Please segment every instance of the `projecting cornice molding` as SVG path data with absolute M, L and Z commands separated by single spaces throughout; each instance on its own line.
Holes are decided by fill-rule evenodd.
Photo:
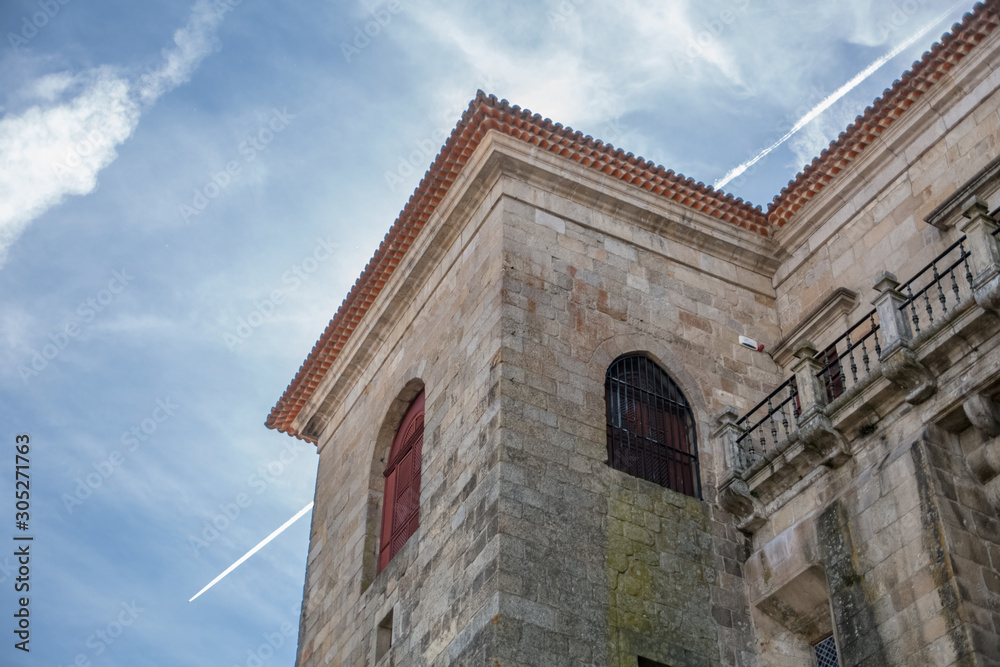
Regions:
M 835 325 L 845 323 L 837 321 L 853 312 L 859 301 L 858 292 L 842 287 L 835 290 L 817 306 L 805 316 L 775 345 L 772 356 L 775 362 L 783 368 L 788 367 L 794 357 L 794 348 L 797 342 L 803 339 L 822 341 L 824 337 L 824 332 L 838 330 Z
M 962 219 L 964 210 L 969 200 L 975 197 L 979 197 L 989 202 L 1000 188 L 1000 156 L 997 156 L 929 214 L 924 217 L 924 221 L 944 231 L 951 229 Z
M 859 210 L 930 147 L 929 139 L 958 124 L 973 108 L 1000 86 L 1000 67 L 992 58 L 995 48 L 978 48 L 981 42 L 1000 39 L 995 29 L 1000 22 L 1000 0 L 982 2 L 902 77 L 775 198 L 767 213 L 747 202 L 480 91 L 472 102 L 378 249 L 265 422 L 269 428 L 315 441 L 317 430 L 329 428 L 316 421 L 306 435 L 309 418 L 299 414 L 320 400 L 316 395 L 344 350 L 355 345 L 361 322 L 374 316 L 371 309 L 400 266 L 408 264 L 431 218 L 442 216 L 440 208 L 471 175 L 471 160 L 489 137 L 500 135 L 518 143 L 539 162 L 556 159 L 599 180 L 598 193 L 616 192 L 617 197 L 667 222 L 665 232 L 686 235 L 685 240 L 714 239 L 703 250 L 709 254 L 730 253 L 728 260 L 751 272 L 764 272 L 781 263 L 772 285 L 778 285 Z M 730 227 L 728 237 L 740 240 L 729 244 L 720 227 Z
M 542 151 L 502 132 L 489 130 L 469 157 L 465 166 L 411 245 L 354 326 L 354 330 L 325 369 L 289 426 L 295 434 L 322 446 L 327 433 L 334 431 L 369 379 L 365 376 L 381 366 L 384 350 L 396 344 L 390 333 L 404 330 L 397 325 L 416 314 L 407 304 L 425 302 L 436 288 L 435 279 L 462 257 L 462 249 L 474 238 L 492 210 L 505 198 L 524 202 L 544 212 L 551 197 L 561 201 L 550 208 L 571 211 L 564 224 L 581 226 L 664 256 L 695 271 L 704 272 L 771 297 L 770 277 L 778 265 L 771 255 L 769 240 L 760 234 L 698 212 L 547 151 Z M 721 261 L 704 265 L 704 255 L 716 257 Z M 712 271 L 730 271 L 720 276 Z M 735 263 L 735 271 L 725 267 Z

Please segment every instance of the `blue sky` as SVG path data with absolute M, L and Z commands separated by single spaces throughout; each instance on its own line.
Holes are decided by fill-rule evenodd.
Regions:
M 293 664 L 308 539 L 308 514 L 195 602 L 188 598 L 313 499 L 316 449 L 265 428 L 263 422 L 478 88 L 710 184 L 769 145 L 852 77 L 914 35 L 922 35 L 725 189 L 762 206 L 951 25 L 969 6 L 929 0 L 805 3 L 788 0 L 641 3 L 633 0 L 464 3 L 448 0 L 271 3 L 254 0 L 207 2 L 96 0 L 5 0 L 0 9 L 0 503 L 0 554 L 12 553 L 14 533 L 31 535 L 31 653 L 14 650 L 14 558 L 0 555 L 0 665 L 232 666 Z M 26 534 L 14 529 L 14 445 L 17 434 L 30 434 L 31 518 Z

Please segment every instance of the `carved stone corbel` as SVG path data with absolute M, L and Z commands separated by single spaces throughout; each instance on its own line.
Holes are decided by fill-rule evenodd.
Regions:
M 963 401 L 963 409 L 973 426 L 988 439 L 982 444 L 968 454 L 968 462 L 971 470 L 980 483 L 985 484 L 1000 475 L 1000 437 L 1000 406 L 986 395 L 976 394 Z
M 968 464 L 973 474 L 981 484 L 986 484 L 1000 475 L 1000 439 L 993 438 L 968 454 Z
M 981 432 L 986 436 L 991 438 L 1000 435 L 1000 405 L 986 395 L 980 394 L 975 394 L 963 401 L 963 409 L 970 422 Z
M 829 418 L 824 414 L 815 414 L 799 425 L 799 436 L 804 448 L 813 453 L 823 465 L 832 468 L 837 468 L 843 465 L 851 456 L 847 442 L 840 432 L 834 428 Z
M 881 360 L 881 371 L 883 376 L 906 393 L 905 399 L 908 403 L 916 405 L 925 401 L 936 392 L 937 386 L 936 378 L 931 373 L 919 360 L 913 350 L 905 343 L 897 345 L 889 354 L 883 353 Z
M 752 534 L 767 522 L 766 513 L 763 504 L 756 498 L 752 496 L 747 482 L 738 476 L 730 475 L 723 482 L 719 492 L 719 500 L 722 507 L 737 519 L 737 528 L 744 533 Z

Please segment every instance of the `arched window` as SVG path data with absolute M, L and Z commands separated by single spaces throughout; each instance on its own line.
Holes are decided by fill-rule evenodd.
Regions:
M 424 420 L 424 394 L 422 391 L 413 402 L 405 415 L 392 443 L 384 474 L 385 482 L 380 545 L 377 569 L 380 573 L 418 527 L 422 452 Z
M 694 497 L 700 497 L 700 484 L 698 474 L 696 436 L 692 410 L 677 385 L 654 361 L 643 355 L 626 355 L 615 360 L 607 371 L 606 379 L 608 456 L 608 462 L 613 468 Z

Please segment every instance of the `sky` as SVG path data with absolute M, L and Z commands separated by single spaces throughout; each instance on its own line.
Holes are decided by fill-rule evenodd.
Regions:
M 314 446 L 264 428 L 264 421 L 479 88 L 705 183 L 763 206 L 973 5 L 931 0 L 812 2 L 796 0 L 663 1 L 540 0 L 481 3 L 435 0 L 265 2 L 261 0 L 4 0 L 0 7 L 0 500 L 0 665 L 57 667 L 124 666 L 260 667 L 293 666 L 311 513 L 303 516 L 193 602 L 190 598 L 312 501 L 317 462 Z M 18 467 L 28 483 L 27 517 L 16 517 Z M 28 548 L 28 591 L 19 591 L 16 550 Z M 26 612 L 30 652 L 14 647 Z

